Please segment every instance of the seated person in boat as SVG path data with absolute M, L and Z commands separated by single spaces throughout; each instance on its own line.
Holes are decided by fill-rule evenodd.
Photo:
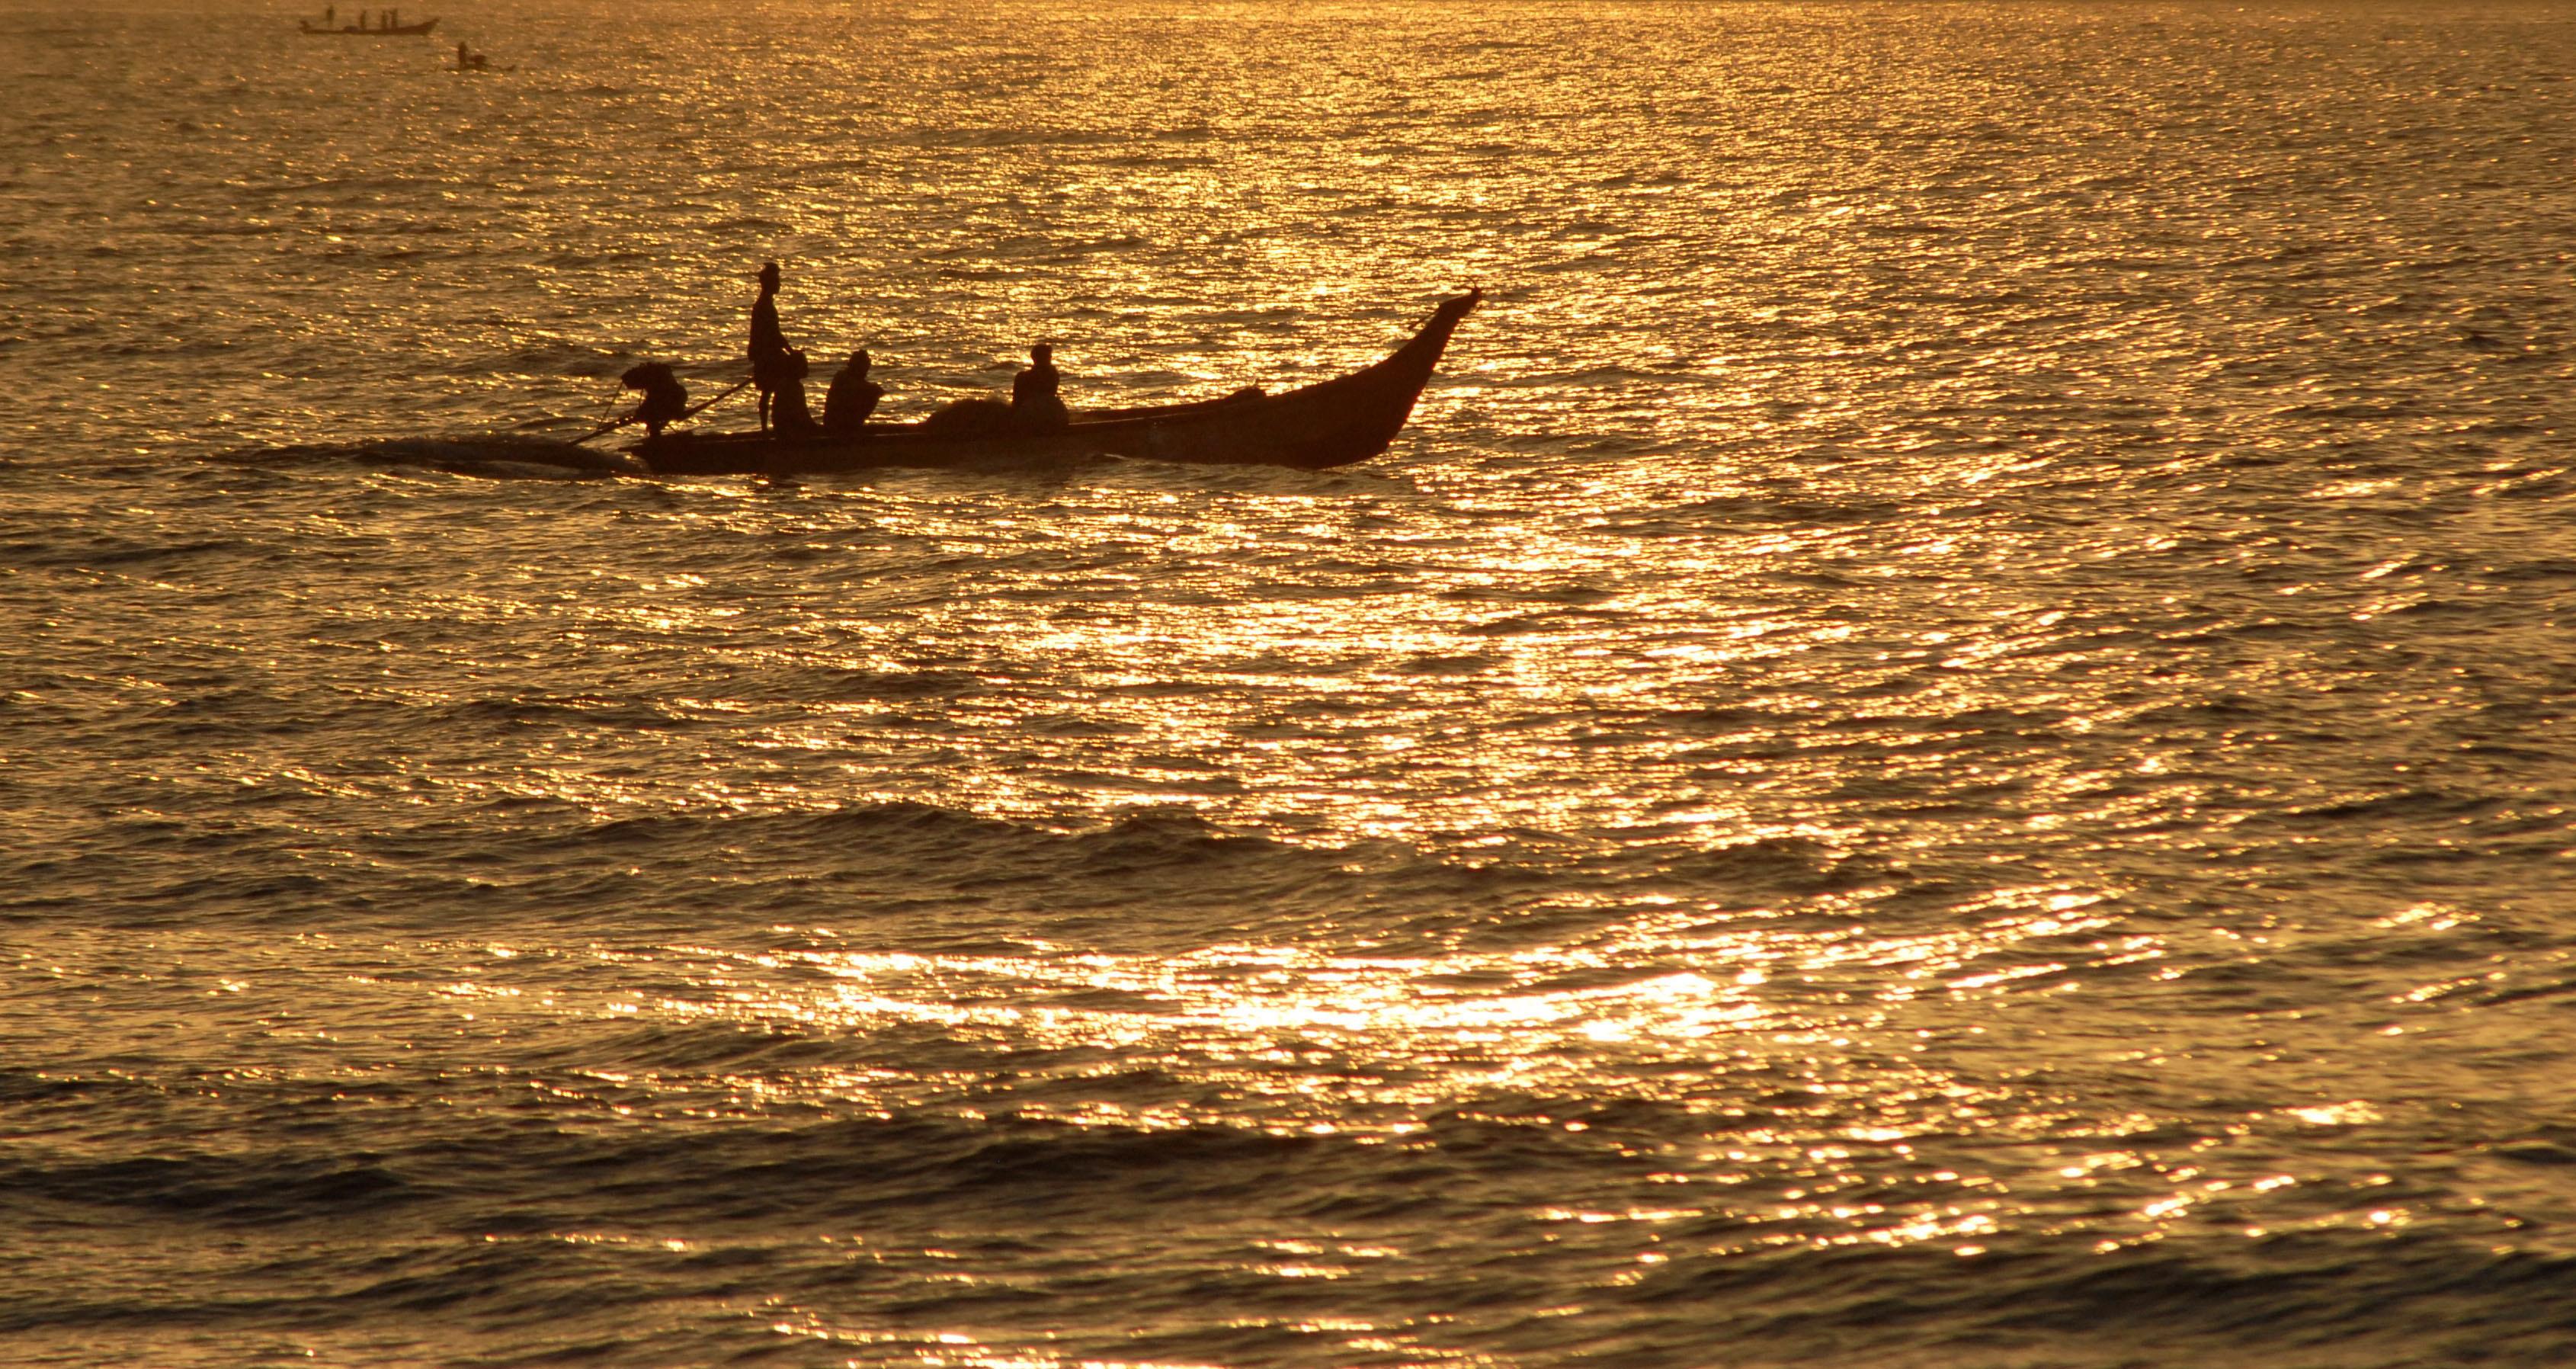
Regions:
M 806 354 L 800 350 L 791 350 L 773 364 L 774 392 L 772 410 L 768 416 L 770 429 L 780 435 L 790 437 L 807 437 L 821 433 L 822 427 L 812 415 L 806 399 L 804 381 L 809 371 Z
M 1060 374 L 1052 361 L 1052 345 L 1041 343 L 1031 348 L 1032 365 L 1014 377 L 1011 407 L 1015 427 L 1027 432 L 1049 432 L 1061 430 L 1070 424 L 1069 414 L 1059 395 Z
M 764 264 L 758 276 L 759 292 L 752 310 L 748 350 L 754 382 L 759 394 L 759 408 L 762 430 L 767 431 L 771 425 L 773 397 L 780 384 L 790 350 L 781 330 L 776 303 L 781 279 L 779 265 L 773 261 Z
M 632 419 L 645 425 L 649 437 L 658 437 L 666 424 L 685 415 L 688 393 L 667 364 L 647 362 L 639 364 L 627 370 L 621 378 L 625 388 L 642 391 L 644 397 Z
M 836 374 L 827 392 L 823 424 L 825 431 L 836 436 L 858 436 L 883 394 L 883 388 L 867 379 L 871 363 L 870 353 L 863 349 L 852 353 L 844 367 Z

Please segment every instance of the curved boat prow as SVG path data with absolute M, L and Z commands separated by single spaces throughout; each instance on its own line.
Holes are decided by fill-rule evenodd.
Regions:
M 1466 294 L 1443 301 L 1420 333 L 1405 348 L 1427 347 L 1431 360 L 1435 364 L 1455 329 L 1483 300 L 1482 287 L 1472 287 Z
M 1266 442 L 1249 444 L 1245 460 L 1315 469 L 1356 463 L 1384 452 L 1404 425 L 1459 324 L 1483 300 L 1480 287 L 1443 302 L 1420 330 L 1393 353 L 1363 370 L 1277 396 L 1278 408 Z
M 1405 361 L 1409 367 L 1418 367 L 1421 377 L 1416 390 L 1429 379 L 1456 328 L 1482 301 L 1482 288 L 1471 288 L 1467 294 L 1444 301 L 1424 327 L 1388 361 Z

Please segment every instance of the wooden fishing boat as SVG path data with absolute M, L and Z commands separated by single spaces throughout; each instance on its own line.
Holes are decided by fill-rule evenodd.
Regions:
M 419 36 L 429 34 L 440 21 L 434 17 L 419 23 L 389 27 L 363 27 L 354 25 L 336 28 L 315 26 L 305 20 L 299 20 L 299 32 L 309 35 L 386 37 L 391 36 Z
M 726 474 L 797 475 L 888 467 L 948 466 L 1108 455 L 1184 463 L 1329 468 L 1365 460 L 1385 451 L 1408 418 L 1457 325 L 1481 300 L 1480 289 L 1441 303 L 1427 324 L 1393 354 L 1359 371 L 1273 396 L 1251 391 L 1202 402 L 1078 412 L 1069 426 L 1054 431 L 965 435 L 927 430 L 920 424 L 871 424 L 857 437 L 667 433 L 625 449 L 651 473 L 673 475 Z

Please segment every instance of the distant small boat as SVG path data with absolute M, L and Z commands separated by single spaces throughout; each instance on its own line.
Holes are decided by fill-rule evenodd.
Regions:
M 869 424 L 861 437 L 667 433 L 638 442 L 626 450 L 651 473 L 670 475 L 750 474 L 799 475 L 890 467 L 932 467 L 1105 455 L 1194 464 L 1265 465 L 1319 470 L 1365 460 L 1386 450 L 1409 417 L 1457 325 L 1481 300 L 1480 289 L 1443 302 L 1419 332 L 1395 352 L 1363 370 L 1271 396 L 1254 391 L 1196 403 L 1078 412 L 1070 426 L 1049 432 L 960 434 L 936 430 L 925 424 Z
M 362 36 L 375 37 L 398 36 L 421 36 L 429 34 L 440 21 L 435 17 L 415 24 L 381 27 L 346 26 L 338 28 L 318 27 L 305 20 L 299 20 L 299 31 L 307 35 L 324 36 Z

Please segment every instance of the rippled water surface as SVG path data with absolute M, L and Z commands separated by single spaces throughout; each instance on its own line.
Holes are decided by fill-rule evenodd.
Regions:
M 2569 435 L 2576 362 L 2576 14 L 2550 5 L 1404 4 L 454 4 L 433 40 L 305 38 L 270 7 L 30 4 L 0 10 L 0 992 L 0 1362 L 57 1364 L 2547 1366 L 2576 1360 L 2576 616 Z M 639 357 L 676 361 L 701 397 L 734 381 L 753 268 L 784 261 L 786 331 L 820 356 L 870 346 L 897 419 L 1006 381 L 1028 341 L 1053 338 L 1077 407 L 1295 383 L 1360 366 L 1470 284 L 1489 292 L 1390 453 L 1332 473 L 1099 462 L 764 481 L 610 479 L 556 463 Z M 461 38 L 508 71 L 443 73 Z

